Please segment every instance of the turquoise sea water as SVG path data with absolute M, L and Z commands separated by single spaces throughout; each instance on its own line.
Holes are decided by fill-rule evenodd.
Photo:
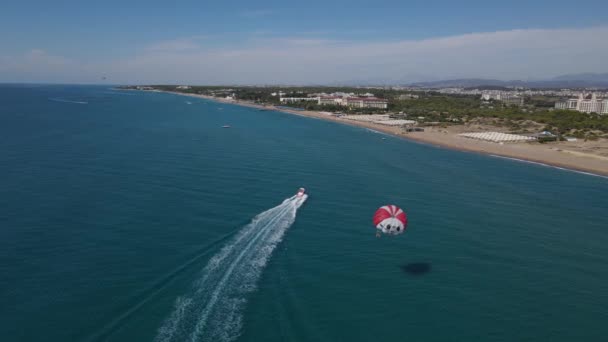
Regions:
M 608 179 L 497 158 L 436 148 L 334 123 L 166 94 L 115 91 L 104 87 L 64 86 L 4 86 L 0 86 L 0 335 L 2 341 L 360 341 L 605 341 L 608 331 Z M 405 208 L 411 222 L 405 235 L 376 239 L 370 218 L 377 207 L 391 202 Z M 300 186 L 306 187 L 311 197 L 298 209 L 290 198 Z

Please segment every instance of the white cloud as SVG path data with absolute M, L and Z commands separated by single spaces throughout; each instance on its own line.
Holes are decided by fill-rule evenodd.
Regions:
M 420 40 L 374 41 L 370 42 L 296 38 L 261 38 L 254 36 L 241 43 L 227 41 L 220 48 L 207 45 L 206 40 L 195 38 L 184 38 L 155 44 L 125 59 L 109 61 L 103 65 L 87 65 L 84 69 L 90 71 L 103 70 L 113 82 L 138 83 L 187 83 L 210 84 L 243 83 L 323 83 L 356 80 L 417 81 L 427 79 L 473 77 L 508 79 L 531 79 L 548 78 L 556 75 L 589 71 L 607 72 L 608 45 L 601 43 L 608 35 L 608 27 L 592 27 L 579 29 L 532 29 L 477 33 Z M 32 52 L 28 65 L 37 64 L 33 61 L 38 58 L 42 61 L 35 67 L 44 69 L 53 63 L 60 64 L 61 59 L 56 59 L 43 53 Z
M 1 56 L 2 63 L 0 65 L 0 71 L 26 72 L 37 71 L 48 71 L 57 68 L 62 68 L 70 64 L 69 60 L 63 57 L 49 54 L 45 51 L 40 49 L 33 49 L 18 56 Z
M 74 60 L 36 48 L 21 54 L 15 55 L 0 55 L 0 82 L 63 83 L 99 83 L 105 75 L 106 67 L 84 61 Z
M 195 50 L 200 48 L 200 42 L 209 38 L 210 36 L 200 35 L 198 36 L 194 36 L 163 41 L 157 42 L 146 47 L 146 50 L 151 52 L 174 51 L 182 51 Z
M 24 55 L 23 62 L 43 67 L 51 66 L 49 67 L 63 67 L 69 64 L 71 62 L 65 58 L 60 56 L 56 56 L 49 54 L 45 51 L 40 49 L 32 49 Z
M 38 49 L 32 49 L 20 55 L 8 55 L 0 56 L 0 81 L 31 82 L 54 82 L 52 81 L 63 82 L 69 80 L 79 69 L 73 61 L 61 56 L 51 54 L 44 50 Z

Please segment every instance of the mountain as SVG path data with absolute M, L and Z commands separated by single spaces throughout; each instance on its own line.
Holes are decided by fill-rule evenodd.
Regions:
M 352 79 L 332 82 L 327 85 L 334 86 L 387 86 L 399 84 L 408 84 L 419 81 L 423 80 L 426 82 L 436 81 L 440 81 L 441 79 L 431 75 L 420 73 L 408 73 L 408 74 L 390 77 L 372 77 L 357 79 Z
M 574 81 L 597 82 L 608 82 L 608 73 L 581 73 L 579 74 L 570 74 L 558 76 L 553 78 L 552 80 L 557 81 Z
M 524 81 L 520 80 L 512 80 L 506 81 L 494 79 L 484 79 L 480 78 L 460 79 L 446 80 L 427 82 L 410 83 L 409 86 L 415 86 L 429 88 L 462 87 L 468 88 L 475 87 L 517 87 L 540 88 L 572 88 L 595 87 L 601 87 L 608 88 L 608 73 L 581 73 L 579 74 L 571 74 L 558 76 L 551 79 L 545 80 Z
M 508 86 L 509 81 L 504 81 L 500 80 L 492 79 L 470 78 L 472 79 L 459 79 L 445 80 L 426 82 L 420 82 L 409 84 L 413 86 L 435 88 L 458 87 L 476 87 L 484 85 L 485 86 Z

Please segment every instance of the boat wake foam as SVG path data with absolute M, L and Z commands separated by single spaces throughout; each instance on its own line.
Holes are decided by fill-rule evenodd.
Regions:
M 48 98 L 49 101 L 58 102 L 68 103 L 79 104 L 88 104 L 88 102 L 84 101 L 76 101 L 59 98 Z
M 242 313 L 247 300 L 247 295 L 255 289 L 258 280 L 272 253 L 288 228 L 294 223 L 298 208 L 306 201 L 307 195 L 299 197 L 294 196 L 285 200 L 281 204 L 258 215 L 238 232 L 236 236 L 211 258 L 194 284 L 190 293 L 177 299 L 173 311 L 160 328 L 155 340 L 159 342 L 180 341 L 233 341 L 239 336 L 242 325 Z

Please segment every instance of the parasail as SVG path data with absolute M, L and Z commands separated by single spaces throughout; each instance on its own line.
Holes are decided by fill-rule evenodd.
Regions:
M 401 234 L 405 231 L 408 222 L 407 217 L 404 211 L 400 208 L 394 205 L 386 205 L 379 208 L 375 213 L 373 219 L 373 223 L 378 230 L 376 235 L 379 236 L 381 232 L 385 234 L 396 235 Z

